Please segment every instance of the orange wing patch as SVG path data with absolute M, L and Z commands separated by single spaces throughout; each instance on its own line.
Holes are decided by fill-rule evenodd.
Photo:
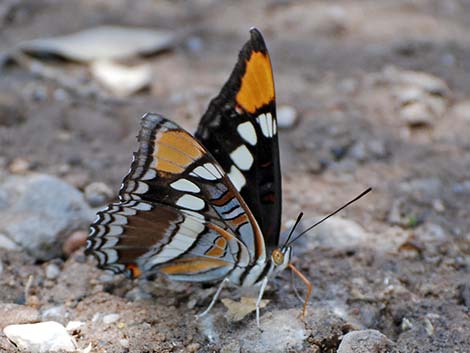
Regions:
M 207 251 L 205 255 L 212 257 L 221 257 L 224 255 L 226 246 L 227 246 L 227 241 L 225 238 L 219 237 L 215 242 L 215 246 L 213 247 L 208 251 Z
M 226 261 L 215 259 L 210 259 L 198 257 L 188 258 L 177 260 L 167 265 L 161 267 L 160 271 L 168 275 L 194 274 L 207 271 L 221 267 L 227 266 L 228 263 Z
M 141 276 L 142 273 L 138 266 L 134 264 L 129 264 L 128 263 L 127 268 L 131 271 L 133 279 L 134 278 L 138 278 L 137 277 Z
M 183 172 L 189 165 L 202 156 L 203 152 L 199 146 L 195 144 L 193 139 L 184 132 L 172 130 L 157 134 L 155 141 L 155 149 L 154 156 L 156 160 L 156 169 L 160 171 L 176 174 Z
M 253 114 L 256 110 L 269 103 L 274 99 L 274 85 L 270 60 L 267 54 L 260 52 L 253 52 L 248 60 L 247 59 L 245 73 L 242 78 L 240 90 L 238 92 L 236 96 L 236 103 L 246 111 Z

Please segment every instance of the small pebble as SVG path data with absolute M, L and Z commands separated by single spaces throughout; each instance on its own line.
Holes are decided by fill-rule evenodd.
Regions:
M 109 314 L 105 315 L 102 319 L 103 323 L 108 324 L 108 325 L 116 322 L 120 319 L 120 315 L 118 314 L 112 313 L 114 314 Z
M 413 328 L 413 324 L 410 321 L 410 320 L 405 317 L 404 317 L 401 323 L 400 327 L 402 331 L 406 331 L 411 329 Z
M 424 324 L 426 332 L 428 335 L 429 336 L 433 336 L 435 330 L 433 325 L 429 319 L 430 318 L 425 318 L 424 320 Z
M 3 270 L 3 264 L 1 260 L 0 261 L 0 276 L 2 274 Z
M 60 305 L 58 306 L 51 307 L 46 309 L 41 312 L 41 319 L 44 320 L 63 320 L 63 318 L 67 316 L 67 312 L 64 306 Z
M 200 348 L 200 344 L 198 343 L 193 343 L 189 344 L 186 348 L 186 351 L 189 353 L 193 353 L 197 352 Z
M 19 158 L 15 158 L 12 162 L 9 167 L 9 169 L 12 174 L 25 174 L 31 167 L 31 162 L 25 159 Z
M 63 245 L 63 250 L 64 254 L 68 257 L 74 252 L 80 248 L 84 246 L 85 246 L 88 235 L 87 231 L 80 230 L 72 233 L 65 241 Z
M 297 112 L 293 107 L 284 105 L 285 106 L 280 106 L 277 111 L 277 123 L 279 128 L 283 128 L 287 129 L 293 127 L 297 121 L 298 117 L 298 113 Z
M 100 275 L 98 279 L 100 283 L 108 283 L 113 282 L 116 278 L 113 274 L 109 273 L 104 273 Z
M 85 194 L 85 198 L 89 204 L 93 207 L 97 207 L 103 205 L 113 196 L 113 192 L 110 187 L 105 184 L 101 182 L 93 182 L 86 187 L 84 191 Z
M 433 209 L 437 212 L 441 213 L 445 211 L 445 207 L 442 201 L 443 200 L 438 199 L 434 199 L 436 200 L 433 200 L 432 205 Z
M 338 353 L 358 353 L 381 352 L 399 353 L 395 343 L 379 331 L 370 329 L 370 330 L 353 331 L 346 334 L 343 338 L 337 350 Z
M 129 340 L 125 339 L 120 339 L 119 341 L 120 345 L 124 348 L 129 348 Z
M 134 301 L 147 300 L 152 298 L 152 296 L 150 293 L 146 292 L 139 287 L 135 287 L 126 293 L 125 297 L 127 300 Z
M 416 102 L 411 104 L 407 105 L 401 109 L 400 113 L 401 117 L 408 125 L 412 127 L 425 126 L 430 126 L 434 123 L 435 117 L 433 113 L 430 110 L 424 103 L 420 102 Z
M 448 95 L 450 91 L 448 86 L 446 82 L 439 78 L 425 72 L 413 71 L 400 71 L 400 79 L 402 83 L 412 85 L 418 87 L 422 89 L 426 92 L 430 94 L 442 96 Z
M 222 353 L 240 353 L 241 351 L 240 343 L 236 341 L 232 341 L 227 344 L 224 345 L 220 351 Z
M 59 276 L 61 271 L 59 267 L 55 264 L 51 263 L 47 265 L 46 270 L 46 278 L 51 280 L 55 279 Z

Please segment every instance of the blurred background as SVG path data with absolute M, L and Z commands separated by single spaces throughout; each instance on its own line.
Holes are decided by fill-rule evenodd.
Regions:
M 135 138 L 141 116 L 148 111 L 161 113 L 193 132 L 212 97 L 217 94 L 230 73 L 252 25 L 261 30 L 270 51 L 276 85 L 284 193 L 283 224 L 287 224 L 302 210 L 306 215 L 305 227 L 370 186 L 374 192 L 313 232 L 296 252 L 296 263 L 314 283 L 313 314 L 297 340 L 276 342 L 265 336 L 272 349 L 323 352 L 335 352 L 345 332 L 375 328 L 399 351 L 469 351 L 470 257 L 470 0 L 227 1 L 85 0 L 1 0 L 0 5 L 0 303 L 17 303 L 14 312 L 33 308 L 36 320 L 52 319 L 65 324 L 71 319 L 85 322 L 77 342 L 117 351 L 163 351 L 171 346 L 177 351 L 216 350 L 233 343 L 234 350 L 263 351 L 262 339 L 251 331 L 252 315 L 240 327 L 226 321 L 224 305 L 218 304 L 214 314 L 220 324 L 215 332 L 189 318 L 206 304 L 211 289 L 177 287 L 170 291 L 168 282 L 150 290 L 139 283 L 106 277 L 82 253 L 88 225 L 97 210 L 115 197 L 137 147 Z M 286 276 L 268 290 L 272 323 L 286 324 L 299 307 Z M 135 324 L 119 330 L 117 323 L 105 324 L 94 314 L 111 312 L 120 312 L 120 322 Z M 11 346 L 0 333 L 0 349 Z M 159 301 L 141 302 L 155 296 Z M 250 343 L 237 343 L 240 336 Z M 227 297 L 237 298 L 234 290 Z

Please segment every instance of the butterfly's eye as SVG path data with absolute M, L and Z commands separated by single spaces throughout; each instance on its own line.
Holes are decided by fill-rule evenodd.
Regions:
M 279 248 L 275 249 L 274 249 L 272 253 L 272 258 L 275 264 L 278 266 L 282 265 L 284 262 L 284 255 Z

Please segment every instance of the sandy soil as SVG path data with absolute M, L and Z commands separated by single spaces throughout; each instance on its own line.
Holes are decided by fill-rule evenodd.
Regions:
M 71 32 L 100 24 L 117 24 L 165 28 L 186 35 L 175 48 L 162 54 L 135 60 L 150 64 L 155 77 L 149 90 L 124 98 L 101 98 L 86 96 L 16 65 L 4 67 L 0 79 L 0 161 L 7 173 L 18 173 L 18 160 L 26 161 L 28 171 L 56 175 L 81 189 L 93 181 L 102 181 L 117 192 L 121 179 L 128 170 L 140 116 L 149 111 L 159 112 L 193 131 L 208 102 L 222 86 L 252 25 L 261 29 L 269 46 L 274 67 L 278 105 L 290 105 L 300 114 L 296 126 L 280 132 L 284 196 L 283 221 L 292 220 L 301 209 L 307 216 L 306 226 L 370 186 L 374 192 L 342 213 L 342 217 L 363 227 L 358 241 L 350 246 L 310 236 L 299 246 L 294 260 L 315 286 L 305 327 L 305 339 L 291 351 L 316 352 L 335 352 L 344 334 L 355 329 L 376 328 L 394 341 L 401 352 L 470 352 L 470 29 L 470 2 L 465 0 L 369 1 L 210 1 L 187 2 L 118 0 L 113 2 L 84 0 L 63 2 L 46 0 L 19 2 L 0 15 L 0 53 L 25 40 Z M 208 320 L 197 323 L 193 316 L 207 305 L 213 289 L 209 286 L 175 284 L 159 278 L 154 282 L 138 282 L 105 276 L 79 250 L 67 258 L 53 260 L 62 270 L 56 279 L 45 279 L 46 263 L 40 263 L 25 254 L 0 249 L 3 272 L 0 276 L 0 302 L 26 304 L 41 311 L 59 307 L 51 317 L 65 324 L 72 319 L 87 323 L 75 337 L 82 348 L 92 342 L 93 352 L 212 352 L 263 351 L 255 344 L 265 338 L 256 328 L 253 314 L 236 323 L 226 321 L 226 308 L 219 302 Z M 266 296 L 270 301 L 262 321 L 301 307 L 291 288 L 288 274 L 271 283 Z M 416 99 L 433 107 L 426 122 L 411 123 L 402 117 L 409 102 L 402 101 L 405 89 L 419 89 L 428 78 L 438 81 Z M 54 60 L 45 63 L 84 80 L 90 80 L 86 65 Z M 119 321 L 105 326 L 100 319 L 108 313 L 120 313 Z M 237 300 L 242 294 L 238 289 L 228 289 L 222 296 Z M 15 351 L 0 333 L 0 350 Z M 409 71 L 423 72 L 426 78 L 408 78 Z M 30 274 L 34 277 L 28 296 L 23 295 Z

